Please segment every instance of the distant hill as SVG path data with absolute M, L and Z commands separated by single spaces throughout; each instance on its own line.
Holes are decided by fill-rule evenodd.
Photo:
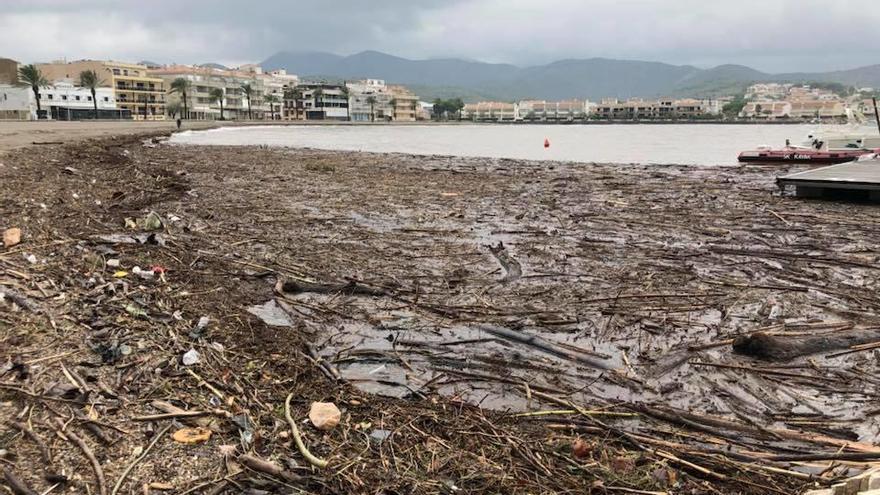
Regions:
M 880 64 L 850 70 L 818 73 L 768 74 L 742 65 L 724 65 L 708 69 L 655 62 L 621 60 L 598 58 L 561 60 L 544 65 L 521 67 L 508 64 L 495 64 L 453 58 L 422 60 L 411 60 L 375 51 L 366 51 L 348 56 L 320 52 L 280 52 L 261 62 L 265 69 L 283 68 L 302 77 L 321 75 L 326 78 L 343 79 L 380 78 L 389 82 L 410 85 L 423 98 L 461 96 L 467 100 L 490 99 L 512 100 L 526 98 L 552 99 L 585 98 L 596 100 L 606 97 L 626 98 L 630 97 L 687 96 L 714 97 L 741 93 L 747 85 L 755 81 L 834 82 L 857 86 L 880 87 Z
M 214 63 L 208 62 L 209 63 L 198 64 L 198 66 L 207 68 L 223 70 L 228 70 L 230 69 L 226 66 L 218 63 Z

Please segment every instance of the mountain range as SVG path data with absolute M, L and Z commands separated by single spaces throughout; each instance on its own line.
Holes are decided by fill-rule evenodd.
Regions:
M 375 78 L 409 86 L 425 100 L 458 96 L 468 101 L 487 99 L 513 100 L 527 98 L 548 99 L 583 98 L 587 99 L 674 96 L 715 97 L 740 93 L 752 82 L 832 82 L 861 87 L 880 87 L 880 64 L 832 72 L 770 74 L 740 65 L 725 65 L 704 69 L 689 65 L 675 65 L 657 62 L 622 60 L 599 58 L 559 60 L 548 64 L 525 67 L 452 58 L 413 60 L 374 51 L 364 51 L 353 55 L 344 56 L 323 52 L 278 52 L 261 63 L 265 69 L 284 69 L 307 80 L 324 79 L 329 80 Z

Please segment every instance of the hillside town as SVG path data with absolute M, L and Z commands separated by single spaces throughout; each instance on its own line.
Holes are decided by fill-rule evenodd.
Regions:
M 100 60 L 58 61 L 25 65 L 9 58 L 0 58 L 0 120 L 67 120 L 106 119 L 159 121 L 168 119 L 213 120 L 412 122 L 432 119 L 506 123 L 613 121 L 842 121 L 854 115 L 871 116 L 871 100 L 865 96 L 873 93 L 873 88 L 852 88 L 844 95 L 841 85 L 830 84 L 823 87 L 788 83 L 754 83 L 743 94 L 711 98 L 607 98 L 595 103 L 585 99 L 464 102 L 460 99 L 423 101 L 410 89 L 378 79 L 332 82 L 303 80 L 283 69 L 266 70 L 255 63 L 232 68 L 209 65 L 158 65 Z

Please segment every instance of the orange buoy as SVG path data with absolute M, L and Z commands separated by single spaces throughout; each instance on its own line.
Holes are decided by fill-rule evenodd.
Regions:
M 545 138 L 544 143 L 544 148 L 549 148 L 550 146 L 550 142 L 548 138 Z

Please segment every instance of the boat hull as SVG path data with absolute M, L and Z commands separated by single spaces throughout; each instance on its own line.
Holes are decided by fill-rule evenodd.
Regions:
M 765 150 L 759 150 L 745 151 L 739 154 L 738 159 L 739 162 L 753 163 L 801 163 L 834 164 L 843 163 L 853 161 L 864 155 L 871 153 L 873 152 L 869 150 L 850 150 L 828 151 L 804 149 L 788 149 L 772 150 L 769 149 Z

